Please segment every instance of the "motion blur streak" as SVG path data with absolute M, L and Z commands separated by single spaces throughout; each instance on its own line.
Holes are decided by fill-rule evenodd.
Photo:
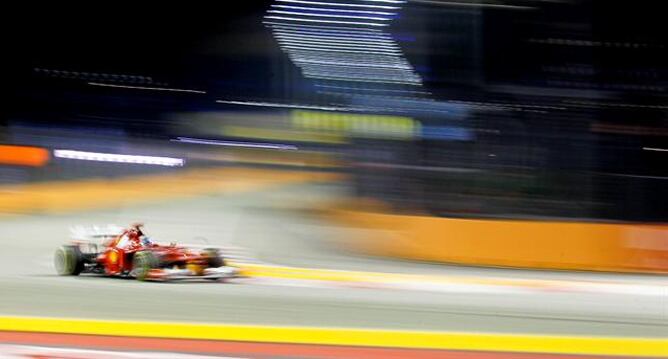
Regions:
M 276 5 L 275 8 L 290 9 L 296 10 L 317 11 L 326 11 L 331 12 L 354 13 L 367 14 L 380 15 L 395 15 L 395 13 L 383 12 L 376 11 L 356 10 L 329 9 L 321 8 L 306 7 L 296 6 Z
M 349 142 L 346 136 L 340 133 L 330 133 L 322 131 L 304 131 L 292 129 L 286 130 L 260 128 L 240 126 L 224 126 L 222 130 L 223 134 L 233 137 L 241 137 L 249 139 L 275 140 L 299 142 L 324 143 L 339 144 L 345 144 Z
M 0 164 L 39 167 L 46 165 L 49 161 L 49 154 L 46 149 L 35 147 L 5 145 L 0 145 Z
M 412 0 L 412 2 L 419 3 L 434 5 L 449 6 L 455 6 L 478 7 L 501 8 L 509 9 L 524 10 L 537 9 L 534 7 L 513 5 L 501 4 L 489 3 L 473 1 L 468 2 L 464 1 L 447 1 L 425 0 Z
M 668 356 L 668 340 L 622 337 L 549 336 L 512 334 L 461 333 L 418 331 L 365 330 L 361 329 L 259 326 L 245 325 L 210 324 L 86 320 L 24 317 L 0 317 L 0 330 L 18 332 L 78 334 L 156 338 L 171 338 L 276 343 L 315 344 L 373 347 L 508 352 L 598 355 L 642 356 L 653 357 Z
M 182 92 L 191 93 L 206 94 L 206 91 L 186 89 L 171 88 L 153 87 L 137 86 L 123 85 L 109 84 L 103 83 L 89 82 L 88 84 L 92 86 L 108 87 L 117 88 L 135 89 L 142 90 L 168 91 L 169 92 Z
M 266 16 L 265 18 L 269 19 L 282 20 L 302 22 L 326 23 L 335 24 L 348 24 L 352 25 L 375 26 L 388 26 L 388 23 L 373 23 L 363 22 L 341 21 L 326 20 L 314 19 L 306 19 L 289 17 L 279 16 Z
M 664 152 L 668 152 L 668 149 L 660 148 L 643 147 L 643 150 L 650 151 Z
M 201 357 L 192 355 L 184 358 L 175 353 L 181 352 L 217 355 L 233 355 L 241 357 L 286 357 L 340 359 L 362 358 L 371 359 L 403 358 L 428 359 L 591 359 L 591 356 L 577 356 L 571 355 L 494 352 L 455 351 L 420 349 L 357 347 L 344 346 L 264 343 L 256 342 L 211 341 L 176 339 L 178 340 L 124 337 L 121 342 L 117 337 L 103 336 L 33 333 L 1 332 L 0 340 L 18 344 L 54 346 L 67 346 L 77 347 L 84 343 L 86 348 L 98 348 L 102 350 L 116 349 L 139 351 L 131 353 L 114 351 L 96 352 L 81 350 L 83 358 L 91 358 L 93 354 L 104 355 L 105 359 L 121 359 L 127 357 L 183 359 L 206 359 Z M 61 350 L 50 347 L 13 347 L 8 345 L 0 348 L 10 354 L 20 354 L 31 353 L 25 357 L 33 359 L 37 356 L 42 359 L 52 358 L 46 354 L 61 354 Z M 152 355 L 149 351 L 161 351 Z M 58 355 L 57 359 L 65 359 Z M 609 357 L 597 356 L 601 359 Z
M 371 50 L 376 50 L 385 49 L 386 51 L 395 52 L 397 51 L 397 47 L 394 45 L 378 45 L 376 40 L 374 40 L 374 44 L 367 44 L 363 42 L 350 42 L 334 40 L 324 40 L 298 39 L 294 37 L 290 37 L 282 35 L 277 35 L 277 38 L 281 41 L 285 43 L 302 44 L 306 46 L 314 46 L 318 45 L 323 46 L 327 43 L 327 46 L 337 46 L 343 48 L 350 47 L 354 48 L 359 47 L 365 48 L 366 47 Z
M 242 101 L 234 101 L 220 100 L 216 100 L 217 103 L 231 104 L 235 105 L 250 106 L 269 107 L 284 108 L 311 109 L 316 109 L 328 111 L 345 111 L 349 109 L 343 107 L 320 106 L 293 104 L 269 103 L 264 102 Z
M 360 37 L 351 37 L 329 36 L 298 35 L 285 33 L 282 30 L 276 37 L 287 40 L 296 40 L 298 39 L 304 42 L 319 43 L 336 43 L 352 45 L 359 45 L 363 44 L 375 47 L 397 48 L 397 46 L 387 39 L 368 38 Z
M 176 158 L 151 156 L 131 155 L 90 152 L 70 150 L 60 150 L 54 150 L 54 157 L 59 158 L 93 161 L 126 163 L 150 165 L 171 166 L 182 166 L 186 163 L 184 159 Z
M 384 21 L 388 21 L 392 19 L 378 17 L 368 16 L 341 15 L 321 14 L 315 14 L 296 12 L 291 11 L 275 10 L 270 10 L 267 12 L 271 13 L 291 15 L 297 15 L 319 17 L 345 18 L 354 19 L 373 20 Z
M 343 33 L 361 35 L 368 33 L 375 35 L 381 35 L 383 34 L 381 29 L 365 28 L 350 26 L 338 26 L 334 27 L 327 25 L 298 24 L 287 23 L 285 22 L 268 21 L 263 21 L 263 24 L 284 29 L 288 29 L 299 32 L 304 30 L 312 33 L 322 31 L 336 33 Z
M 201 139 L 183 137 L 179 137 L 175 139 L 170 140 L 174 142 L 179 142 L 197 144 L 213 145 L 220 146 L 238 147 L 259 148 L 267 149 L 288 150 L 298 150 L 298 147 L 293 145 L 278 144 L 260 143 L 241 142 L 227 141 L 220 141 Z
M 390 10 L 397 9 L 400 7 L 392 6 L 375 5 L 361 4 L 352 4 L 338 3 L 326 2 L 314 1 L 292 0 L 277 0 L 278 2 L 295 3 L 311 5 L 339 6 L 354 7 L 372 8 L 383 9 L 388 9 Z
M 371 2 L 386 3 L 403 4 L 407 2 L 404 0 L 360 0 L 362 1 Z
M 74 2 L 8 2 L 5 11 L 6 94 L 0 121 L 0 317 L 19 318 L 26 331 L 0 331 L 0 352 L 12 346 L 54 346 L 122 352 L 139 357 L 152 350 L 260 358 L 345 358 L 554 359 L 668 356 L 668 37 L 665 11 L 658 1 L 562 0 L 265 0 L 261 1 L 135 2 L 131 7 L 103 1 L 85 17 Z M 190 282 L 181 284 L 147 283 L 143 280 Z
M 0 187 L 0 214 L 12 214 L 49 213 L 60 214 L 75 211 L 86 211 L 91 209 L 114 208 L 124 205 L 143 205 L 158 200 L 172 200 L 185 197 L 213 195 L 223 193 L 241 193 L 260 190 L 271 186 L 306 183 L 312 181 L 336 181 L 340 177 L 330 173 L 304 172 L 286 172 L 248 168 L 216 168 L 204 169 L 200 168 L 166 174 L 159 174 L 135 176 L 127 176 L 112 181 L 106 178 L 43 182 L 24 184 L 18 193 L 13 185 Z M 134 195 L 141 192 L 141 196 Z

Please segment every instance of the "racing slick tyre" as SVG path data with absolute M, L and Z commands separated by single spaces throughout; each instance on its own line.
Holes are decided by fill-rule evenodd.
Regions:
M 54 258 L 54 262 L 57 273 L 62 276 L 71 275 L 75 276 L 80 274 L 85 269 L 85 262 L 82 254 L 79 248 L 73 245 L 64 245 L 57 249 Z
M 221 255 L 219 250 L 215 248 L 207 248 L 203 250 L 203 254 L 207 257 L 207 263 L 209 267 L 216 268 L 221 267 L 226 265 L 225 261 Z
M 140 251 L 134 254 L 133 261 L 133 265 L 132 272 L 134 276 L 137 280 L 144 281 L 146 280 L 148 276 L 151 269 L 158 268 L 159 264 L 158 260 L 152 251 Z

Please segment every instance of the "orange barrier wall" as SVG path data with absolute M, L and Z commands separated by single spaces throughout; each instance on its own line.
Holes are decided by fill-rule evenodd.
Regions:
M 668 225 L 598 224 L 594 223 L 521 221 L 509 220 L 475 220 L 387 214 L 355 211 L 339 211 L 340 215 L 348 222 L 374 231 L 365 232 L 367 237 L 349 241 L 351 246 L 369 254 L 420 260 L 476 265 L 588 270 L 668 272 Z
M 0 145 L 0 164 L 19 165 L 37 167 L 44 166 L 49 160 L 49 154 L 46 149 L 35 147 L 4 145 Z

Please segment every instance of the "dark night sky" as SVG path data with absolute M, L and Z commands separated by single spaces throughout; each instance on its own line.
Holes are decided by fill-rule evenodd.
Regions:
M 75 4 L 30 1 L 6 5 L 3 27 L 3 53 L 10 63 L 4 67 L 11 92 L 22 88 L 35 67 L 65 70 L 145 75 L 172 86 L 203 87 L 212 92 L 236 89 L 262 97 L 272 78 L 272 62 L 280 53 L 268 30 L 261 23 L 262 17 L 272 0 L 228 1 L 197 1 L 186 2 L 119 2 L 103 1 Z M 542 11 L 520 13 L 492 10 L 485 13 L 482 33 L 485 79 L 489 81 L 528 81 L 541 85 L 543 65 L 570 65 L 591 61 L 603 67 L 620 63 L 621 69 L 627 68 L 659 66 L 659 81 L 665 80 L 665 50 L 635 56 L 636 52 L 620 49 L 593 52 L 586 48 L 583 56 L 570 56 L 583 49 L 562 47 L 556 55 L 527 45 L 526 39 L 530 37 L 573 37 L 572 33 L 556 33 L 544 24 L 577 23 L 592 27 L 580 33 L 593 38 L 614 41 L 665 42 L 661 12 L 653 11 L 649 0 L 638 0 L 633 7 L 627 3 L 613 6 L 610 1 L 583 1 L 577 7 L 547 6 Z M 430 67 L 429 84 L 436 93 L 439 88 L 452 89 L 451 80 L 457 77 L 458 63 L 469 64 L 469 59 L 460 55 L 466 52 L 443 41 L 456 35 L 447 25 L 458 16 L 441 18 L 437 11 L 448 7 L 435 7 L 422 13 L 432 19 L 409 19 L 396 26 L 400 30 L 414 28 L 419 45 L 415 52 L 409 49 L 406 54 L 413 63 Z M 423 22 L 427 24 L 443 22 L 444 26 L 420 27 Z M 453 56 L 463 57 L 460 62 L 452 62 Z
M 271 37 L 263 32 L 261 17 L 269 1 L 254 1 L 233 2 L 224 1 L 167 2 L 137 2 L 129 3 L 105 1 L 76 5 L 25 3 L 11 6 L 11 20 L 3 24 L 5 36 L 4 54 L 12 57 L 10 67 L 14 77 L 24 75 L 35 67 L 82 71 L 137 74 L 172 80 L 177 80 L 185 74 L 196 75 L 203 62 L 220 65 L 210 70 L 224 74 L 228 68 L 230 74 L 237 73 L 232 68 L 235 64 L 252 61 L 271 48 Z

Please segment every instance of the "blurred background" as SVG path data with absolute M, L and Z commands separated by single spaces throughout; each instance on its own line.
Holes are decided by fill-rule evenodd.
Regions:
M 338 163 L 337 170 L 352 175 L 353 195 L 381 199 L 400 211 L 419 211 L 436 216 L 584 219 L 598 221 L 661 221 L 667 218 L 665 177 L 665 44 L 659 13 L 650 2 L 612 4 L 592 1 L 510 1 L 506 2 L 440 1 L 388 2 L 384 8 L 364 8 L 373 26 L 328 22 L 307 13 L 331 15 L 333 6 L 262 1 L 217 10 L 217 4 L 142 6 L 106 6 L 102 12 L 56 5 L 23 4 L 5 25 L 7 99 L 1 128 L 4 144 L 103 152 L 130 152 L 118 146 L 161 147 L 151 151 L 182 156 L 192 152 L 188 166 L 220 163 L 228 152 L 240 152 L 276 165 L 293 158 L 315 158 Z M 156 170 L 146 166 L 99 165 L 53 158 L 40 168 L 3 165 L 1 181 L 7 183 L 90 175 L 101 170 L 117 175 Z M 292 145 L 299 150 L 224 148 L 168 142 L 179 137 Z M 313 22 L 283 19 L 292 16 Z
M 140 3 L 99 2 L 80 5 L 26 2 L 6 6 L 3 37 L 5 99 L 0 124 L 0 244 L 16 250 L 3 279 L 7 290 L 27 272 L 38 278 L 51 270 L 32 266 L 29 257 L 46 258 L 66 236 L 70 224 L 142 221 L 164 240 L 189 241 L 196 235 L 252 254 L 253 259 L 285 266 L 476 277 L 614 281 L 665 285 L 665 276 L 631 274 L 668 272 L 668 100 L 668 51 L 661 4 L 654 1 L 621 2 L 590 0 L 256 0 L 242 2 Z M 595 329 L 550 323 L 465 326 L 466 330 L 602 334 L 665 335 L 668 312 L 665 291 L 642 308 L 627 304 L 611 305 L 601 318 L 624 317 L 634 329 L 599 326 Z M 441 320 L 409 320 L 407 312 L 397 317 L 395 325 L 417 329 L 452 329 Z M 328 316 L 344 318 L 334 324 L 385 327 L 389 324 L 362 316 L 324 311 Z M 596 299 L 588 298 L 567 310 L 585 322 Z M 328 324 L 307 314 L 275 319 L 282 324 Z M 506 302 L 521 316 L 537 310 L 524 298 Z M 442 311 L 457 305 L 413 291 L 412 301 L 440 303 Z M 104 318 L 104 311 L 73 312 L 60 308 L 54 314 Z M 28 309 L 6 299 L 5 314 L 31 314 Z M 42 284 L 37 283 L 14 294 L 17 303 Z M 30 239 L 32 245 L 13 243 L 17 237 Z M 593 271 L 597 272 L 551 272 L 532 269 Z M 255 322 L 254 318 L 235 317 L 235 322 Z M 481 303 L 477 310 L 502 304 Z M 50 281 L 57 289 L 70 284 Z

